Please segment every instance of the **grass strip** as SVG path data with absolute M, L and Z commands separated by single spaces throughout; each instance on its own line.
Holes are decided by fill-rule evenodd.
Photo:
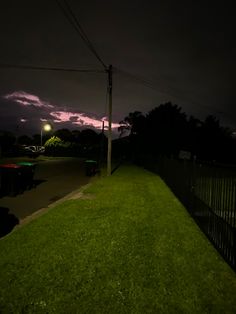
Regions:
M 132 166 L 122 166 L 111 176 L 97 181 L 85 191 L 91 198 L 66 201 L 52 209 L 42 216 L 0 240 L 0 313 L 236 313 L 236 275 L 215 250 L 198 228 L 185 209 L 159 177 L 145 170 Z

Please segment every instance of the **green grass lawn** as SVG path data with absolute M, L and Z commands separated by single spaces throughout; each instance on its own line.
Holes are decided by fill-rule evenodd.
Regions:
M 67 201 L 51 209 L 45 214 L 0 240 L 0 313 L 149 313 L 236 313 L 236 275 L 223 260 L 200 231 L 181 204 L 170 191 L 159 177 L 143 169 L 132 166 L 122 166 L 110 177 L 97 180 L 86 190 L 87 198 Z

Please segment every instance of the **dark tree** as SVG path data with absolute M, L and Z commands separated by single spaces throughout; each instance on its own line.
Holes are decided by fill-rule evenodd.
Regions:
M 206 118 L 201 128 L 200 140 L 199 151 L 200 158 L 206 160 L 210 161 L 227 162 L 233 162 L 234 149 L 233 148 L 233 140 L 231 136 L 231 132 L 229 129 L 221 127 L 219 120 L 215 117 L 209 114 Z
M 32 144 L 35 145 L 40 145 L 41 143 L 41 135 L 39 134 L 35 134 L 34 133 L 33 138 Z
M 188 117 L 187 126 L 186 132 L 184 137 L 185 141 L 185 145 L 184 145 L 183 149 L 189 151 L 194 155 L 192 156 L 198 156 L 199 154 L 200 149 L 201 145 L 201 136 L 202 132 L 201 129 L 203 124 L 204 123 L 192 116 Z
M 81 132 L 80 130 L 72 130 L 71 134 L 72 133 L 73 142 L 78 143 L 79 143 L 79 139 Z
M 88 158 L 99 160 L 100 158 L 101 152 L 101 139 L 97 133 L 94 130 L 90 129 L 85 129 L 81 131 L 79 138 L 79 143 L 81 155 L 87 158 Z
M 94 130 L 90 129 L 86 129 L 81 131 L 79 138 L 81 144 L 87 146 L 91 146 L 99 143 L 99 137 L 97 133 Z
M 123 119 L 125 120 L 120 121 L 120 127 L 118 128 L 118 132 L 119 130 L 121 136 L 127 132 L 127 130 L 130 134 L 131 135 L 138 134 L 142 134 L 144 131 L 146 123 L 146 119 L 144 115 L 140 112 L 138 111 L 134 111 L 136 112 L 128 113 L 130 114 Z
M 30 138 L 30 137 L 26 135 L 21 135 L 23 136 L 19 136 L 17 139 L 17 144 L 24 145 L 31 145 L 32 143 L 32 138 Z
M 10 132 L 6 131 L 0 131 L 0 155 L 5 153 L 11 150 L 12 149 L 14 144 L 16 140 L 15 136 Z
M 133 112 L 132 112 L 121 121 L 120 122 L 120 128 L 119 126 L 118 130 L 120 133 L 120 137 L 121 137 L 125 134 L 129 133 L 129 145 L 127 145 L 127 141 L 118 141 L 116 146 L 119 147 L 124 150 L 123 151 L 122 155 L 128 156 L 132 158 L 133 160 L 137 159 L 137 156 L 142 155 L 145 150 L 145 136 L 146 122 L 146 118 L 141 112 L 137 111 Z
M 171 156 L 178 156 L 181 149 L 189 152 L 194 156 L 201 160 L 223 162 L 236 162 L 236 149 L 235 141 L 232 137 L 232 130 L 221 127 L 219 120 L 212 116 L 208 116 L 203 122 L 190 115 L 189 119 L 179 106 L 169 102 L 152 109 L 145 117 L 141 112 L 137 111 L 131 113 L 121 121 L 119 131 L 123 134 L 129 130 L 129 144 L 126 148 L 130 153 L 129 155 L 136 159 L 142 160 L 143 158 L 150 157 L 156 159 L 158 155 Z
M 73 136 L 72 132 L 69 130 L 65 128 L 61 129 L 60 129 L 54 132 L 54 136 L 59 137 L 62 141 L 67 142 L 73 142 L 74 137 Z
M 186 114 L 182 112 L 181 106 L 173 105 L 170 101 L 157 107 L 150 111 L 147 116 L 147 123 L 146 138 L 148 142 L 152 153 L 157 154 L 163 154 L 169 156 L 173 154 L 178 154 L 179 150 L 184 148 L 182 147 L 186 145 L 185 135 L 186 133 L 187 123 Z

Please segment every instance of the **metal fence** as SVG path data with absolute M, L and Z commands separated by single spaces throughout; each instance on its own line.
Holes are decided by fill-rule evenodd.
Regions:
M 219 166 L 200 163 L 190 161 L 161 158 L 152 170 L 157 171 L 167 184 L 184 205 L 200 227 L 211 241 L 227 262 L 236 270 L 236 167 Z

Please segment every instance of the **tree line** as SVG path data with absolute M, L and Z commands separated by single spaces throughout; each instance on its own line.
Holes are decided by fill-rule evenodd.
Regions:
M 46 153 L 49 155 L 60 156 L 58 155 L 67 156 L 82 156 L 98 154 L 100 149 L 101 143 L 104 145 L 107 145 L 107 139 L 105 135 L 101 133 L 98 133 L 92 129 L 76 130 L 71 130 L 64 128 L 49 132 L 43 134 L 43 139 L 42 143 L 46 148 Z M 41 142 L 41 134 L 36 134 L 32 136 L 23 135 L 16 137 L 13 133 L 6 131 L 0 131 L 0 142 L 1 152 L 3 156 L 13 156 L 21 154 L 25 151 L 21 150 L 25 146 L 40 146 Z
M 178 157 L 181 151 L 186 151 L 190 153 L 192 157 L 200 160 L 220 162 L 221 163 L 236 163 L 236 142 L 232 135 L 232 130 L 221 126 L 219 120 L 215 117 L 211 115 L 207 116 L 205 120 L 201 121 L 193 116 L 188 117 L 179 105 L 174 105 L 170 102 L 157 106 L 146 114 L 136 111 L 129 113 L 120 123 L 119 131 L 122 137 L 129 132 L 129 143 L 126 147 L 126 153 L 133 158 L 137 158 L 143 155 L 150 155 L 154 157 L 160 156 L 174 157 Z
M 155 158 L 159 156 L 175 157 L 179 157 L 181 151 L 185 151 L 190 153 L 192 158 L 205 161 L 225 163 L 236 163 L 236 141 L 232 134 L 232 130 L 221 126 L 219 120 L 215 117 L 209 114 L 204 121 L 202 121 L 192 116 L 187 116 L 180 106 L 168 102 L 157 107 L 145 114 L 139 111 L 130 112 L 121 122 L 118 130 L 120 133 L 120 138 L 113 141 L 112 153 L 114 158 L 126 157 L 133 160 L 141 158 L 144 156 L 150 156 Z M 43 134 L 43 144 L 46 146 L 48 155 L 58 155 L 93 156 L 104 160 L 106 157 L 107 137 L 102 133 L 98 133 L 92 129 L 77 130 L 61 129 Z M 27 135 L 23 135 L 16 137 L 10 132 L 4 131 L 0 131 L 0 147 L 2 155 L 11 153 L 16 154 L 13 150 L 23 145 L 40 145 L 41 139 L 40 133 L 31 137 Z

